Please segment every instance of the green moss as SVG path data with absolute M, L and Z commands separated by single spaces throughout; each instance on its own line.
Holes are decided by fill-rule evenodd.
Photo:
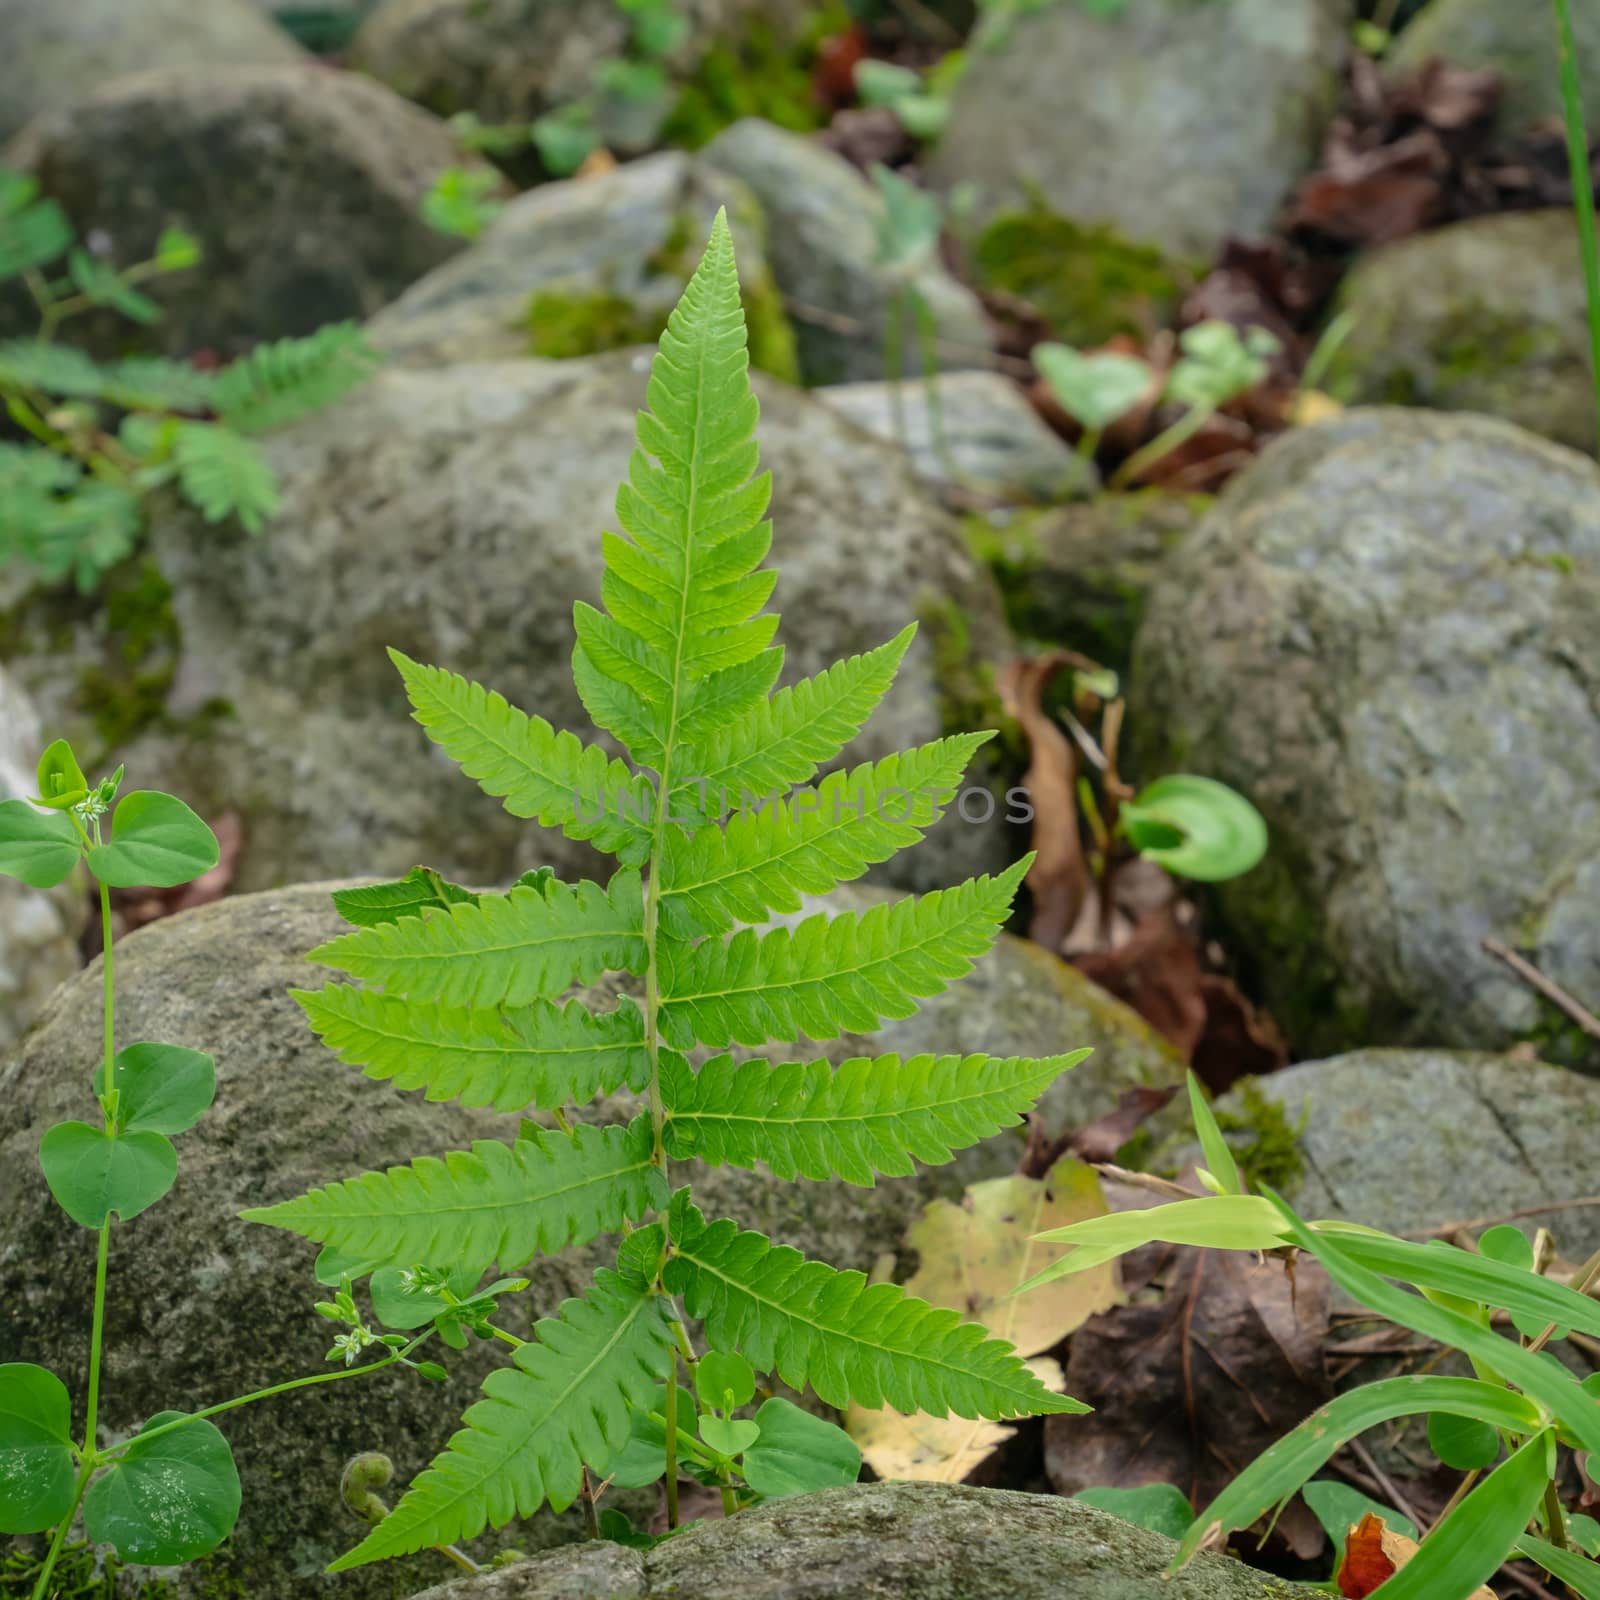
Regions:
M 759 117 L 795 132 L 810 133 L 825 125 L 829 114 L 813 93 L 812 69 L 818 44 L 825 38 L 850 25 L 850 14 L 842 0 L 827 0 L 798 35 L 756 15 L 750 18 L 737 35 L 711 44 L 680 89 L 677 100 L 661 132 L 665 143 L 698 150 L 728 126 L 746 117 Z
M 147 559 L 131 562 L 107 577 L 102 590 L 104 648 L 100 659 L 80 668 L 77 680 L 77 704 L 89 718 L 102 746 L 91 765 L 102 764 L 143 730 L 165 718 L 165 703 L 175 675 L 181 646 L 181 630 L 172 607 L 172 589 L 153 561 Z
M 918 608 L 918 622 L 932 648 L 935 681 L 940 698 L 941 732 L 945 736 L 985 729 L 997 729 L 997 737 L 991 748 L 999 793 L 1004 791 L 1006 774 L 1020 772 L 1027 761 L 1027 743 L 1020 727 L 1005 710 L 997 688 L 995 664 L 979 659 L 973 647 L 971 622 L 966 612 L 951 598 L 928 601 Z
M 147 1578 L 135 1587 L 129 1583 L 130 1569 L 123 1568 L 112 1551 L 101 1551 L 87 1540 L 65 1544 L 52 1575 L 51 1595 L 61 1600 L 170 1600 L 176 1591 L 166 1579 Z M 0 1600 L 30 1600 L 44 1557 L 43 1539 L 13 1542 L 0 1558 Z
M 1143 334 L 1172 320 L 1184 287 L 1180 275 L 1158 249 L 1129 241 L 1110 225 L 1086 225 L 1058 215 L 1037 199 L 1027 209 L 998 214 L 983 229 L 973 247 L 973 266 L 984 287 L 1025 298 L 1042 314 L 1058 337 L 1076 346 L 1099 346 L 1119 334 Z
M 665 325 L 667 313 L 642 310 L 623 297 L 606 291 L 579 293 L 557 290 L 540 290 L 531 297 L 526 314 L 529 354 L 549 359 L 571 359 L 656 341 Z
M 1574 1022 L 1561 1009 L 1542 997 L 1537 997 L 1537 1021 L 1525 1036 L 1526 1041 L 1534 1046 L 1543 1061 L 1563 1067 L 1592 1067 L 1599 1052 L 1595 1040 Z
M 1255 1189 L 1264 1186 L 1292 1193 L 1304 1176 L 1305 1165 L 1299 1142 L 1309 1119 L 1309 1110 L 1303 1111 L 1297 1122 L 1291 1123 L 1282 1104 L 1263 1093 L 1254 1078 L 1242 1078 L 1232 1088 L 1243 1109 L 1237 1111 L 1217 1110 L 1217 1122 L 1224 1133 L 1242 1133 L 1249 1137 L 1243 1142 L 1230 1141 L 1243 1176 Z

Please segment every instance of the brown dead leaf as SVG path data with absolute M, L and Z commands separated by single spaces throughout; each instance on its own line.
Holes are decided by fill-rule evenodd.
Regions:
M 1199 1078 L 1215 1094 L 1223 1093 L 1240 1078 L 1262 1076 L 1288 1065 L 1289 1047 L 1272 1016 L 1253 1005 L 1230 978 L 1220 973 L 1205 973 L 1201 979 L 1201 993 L 1206 1009 L 1206 1023 L 1189 1061 Z
M 1107 1212 L 1095 1172 L 1079 1161 L 1065 1157 L 1042 1180 L 1017 1175 L 972 1185 L 959 1204 L 935 1199 L 907 1231 L 905 1245 L 917 1253 L 920 1266 L 904 1286 L 910 1294 L 961 1313 L 1012 1344 L 1023 1357 L 1039 1357 L 1094 1315 L 1118 1302 L 1119 1294 L 1114 1264 L 1067 1277 L 1022 1296 L 1012 1292 L 1072 1247 L 1037 1242 L 1032 1235 Z M 844 1424 L 879 1477 L 961 1482 L 1015 1431 L 1000 1424 L 848 1408 Z M 1052 1388 L 1060 1387 L 1061 1371 L 1055 1362 L 1040 1362 L 1035 1368 Z
M 1049 949 L 1058 950 L 1080 914 L 1091 885 L 1081 846 L 1076 793 L 1076 756 L 1068 737 L 1042 707 L 1043 696 L 1057 674 L 1076 660 L 1069 652 L 1057 651 L 1039 657 L 1011 662 L 1000 675 L 999 688 L 1005 711 L 1019 723 L 1030 743 L 1030 764 L 1022 780 L 1034 810 L 1032 845 L 1036 855 L 1025 880 L 1034 900 L 1029 937 Z
M 1168 906 L 1146 914 L 1125 941 L 1110 950 L 1084 952 L 1073 956 L 1073 964 L 1089 978 L 1132 1008 L 1173 1044 L 1187 1062 L 1204 1032 L 1207 1012 L 1202 990 L 1203 975 L 1197 945 L 1191 932 L 1180 925 L 1173 907 Z
M 1067 1496 L 1093 1485 L 1134 1487 L 1156 1482 L 1174 1483 L 1198 1506 L 1208 1502 L 1263 1450 L 1305 1419 L 1332 1392 L 1323 1371 L 1322 1350 L 1328 1327 L 1328 1279 L 1318 1264 L 1302 1260 L 1292 1283 L 1281 1261 L 1225 1252 L 1161 1246 L 1153 1251 L 1155 1295 L 1096 1315 L 1073 1336 L 1067 1368 L 1067 1390 L 1096 1408 L 1089 1415 L 1049 1418 L 1045 1430 L 1045 1468 L 1056 1491 Z M 1278 1520 L 1277 1531 L 1297 1556 L 1310 1559 L 1322 1546 L 1323 1536 L 1314 1516 L 1297 1502 Z
M 1335 1580 L 1339 1593 L 1347 1600 L 1365 1600 L 1417 1554 L 1417 1542 L 1388 1529 L 1382 1518 L 1369 1512 L 1349 1530 Z M 1481 1585 L 1468 1600 L 1498 1600 L 1491 1589 Z

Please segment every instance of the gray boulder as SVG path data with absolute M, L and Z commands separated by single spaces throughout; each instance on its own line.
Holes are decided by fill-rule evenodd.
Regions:
M 375 317 L 369 327 L 374 343 L 396 360 L 416 366 L 532 355 L 564 358 L 655 341 L 682 290 L 719 206 L 728 208 L 751 335 L 753 365 L 796 382 L 794 339 L 766 259 L 763 215 L 744 185 L 682 152 L 662 152 L 596 177 L 543 185 L 514 199 L 472 247 L 430 272 Z
M 1261 232 L 1296 181 L 1311 167 L 1335 103 L 1349 11 L 1345 0 L 1224 0 L 1198 7 L 1181 0 L 1150 0 L 1106 19 L 1079 5 L 1051 5 L 1005 23 L 1003 37 L 975 45 L 952 97 L 951 115 L 931 162 L 930 177 L 944 191 L 972 182 L 981 215 L 1009 208 L 1037 192 L 1055 211 L 1078 222 L 1111 222 L 1132 240 L 1154 243 L 1179 256 L 1209 256 L 1228 234 Z
M 1591 895 L 1600 854 L 1600 669 L 1592 624 L 1600 598 L 1600 472 L 1586 459 L 1493 419 L 1379 408 L 1287 436 L 1233 484 L 1161 572 L 1136 645 L 1134 697 L 1147 772 L 1178 769 L 1216 776 L 1253 798 L 1272 833 L 1267 861 L 1218 895 L 1237 949 L 1258 964 L 1269 1005 L 1303 1054 L 1372 1043 L 1422 1043 L 1497 1050 L 1525 1038 L 1565 1062 L 1592 1058 L 1591 1041 L 1480 948 L 1490 934 L 1522 950 L 1554 980 L 1594 1003 L 1600 964 Z
M 77 972 L 81 965 L 76 939 L 84 923 L 84 896 L 72 881 L 49 891 L 32 888 L 12 878 L 0 877 L 0 1052 L 9 1049 L 22 1037 L 57 986 Z M 35 765 L 45 743 L 35 710 L 18 685 L 0 668 L 0 803 L 36 794 Z
M 1057 1497 L 930 1483 L 872 1483 L 768 1502 L 731 1519 L 703 1522 L 645 1553 L 602 1542 L 553 1553 L 431 1590 L 418 1600 L 642 1600 L 693 1594 L 697 1600 L 1043 1600 L 1092 1595 L 1095 1600 L 1290 1600 L 1299 1590 L 1225 1557 L 1203 1553 L 1171 1580 L 1163 1574 L 1176 1548 L 1174 1542 L 1097 1509 Z
M 211 1051 L 218 1064 L 216 1107 L 180 1143 L 180 1177 L 171 1195 L 113 1235 L 103 1423 L 109 1437 L 123 1436 L 148 1414 L 176 1402 L 210 1402 L 321 1368 L 330 1330 L 313 1313 L 312 1248 L 290 1235 L 236 1220 L 239 1209 L 290 1197 L 320 1183 L 513 1134 L 516 1120 L 402 1094 L 339 1064 L 313 1036 L 287 989 L 316 985 L 329 975 L 304 964 L 304 953 L 342 929 L 324 884 L 235 898 L 158 922 L 117 944 L 118 1038 L 165 1041 Z M 360 1532 L 338 1503 L 338 1473 L 350 1455 L 372 1448 L 390 1454 L 403 1484 L 443 1446 L 488 1363 L 483 1352 L 447 1358 L 451 1383 L 426 1389 L 381 1375 L 243 1409 L 225 1425 L 244 1478 L 244 1516 L 226 1550 L 178 1580 L 180 1594 L 214 1594 L 230 1583 L 264 1600 L 288 1600 Z M 36 1166 L 36 1145 L 46 1126 L 93 1109 L 87 1078 L 99 1048 L 100 972 L 97 964 L 62 990 L 24 1047 L 0 1068 L 0 1295 L 7 1307 L 0 1357 L 45 1362 L 81 1394 L 93 1275 L 93 1237 L 55 1209 Z M 914 1051 L 930 1034 L 942 1049 L 1048 1054 L 1103 1040 L 1129 1082 L 1105 1072 L 1085 1103 L 1113 1102 L 1118 1089 L 1165 1072 L 1162 1052 L 1115 1002 L 1089 1000 L 1040 972 L 1041 952 L 1005 939 L 968 985 L 938 998 L 922 1016 L 877 1035 L 872 1049 Z M 1020 1137 L 1007 1131 L 952 1164 L 866 1190 L 838 1183 L 778 1183 L 763 1174 L 680 1166 L 706 1206 L 836 1265 L 865 1270 L 898 1243 L 926 1201 L 1015 1167 Z M 615 1246 L 603 1241 L 539 1262 L 531 1291 L 507 1306 L 514 1332 L 581 1289 Z M 357 1600 L 404 1595 L 441 1574 L 442 1561 L 432 1556 L 365 1569 L 339 1582 Z M 542 1515 L 505 1534 L 526 1549 L 578 1536 L 574 1518 Z M 618 1121 L 634 1108 L 614 1102 L 581 1113 Z M 859 1048 L 847 1040 L 833 1047 L 840 1057 Z
M 660 129 L 659 108 L 640 118 L 640 109 L 596 82 L 597 69 L 628 54 L 630 32 L 628 12 L 607 0 L 382 0 L 351 43 L 349 64 L 444 116 L 470 110 L 487 123 L 525 122 L 594 94 L 601 136 L 614 147 L 634 154 L 649 146 Z M 708 50 L 719 41 L 739 41 L 755 28 L 772 45 L 801 44 L 813 17 L 802 0 L 688 0 L 673 9 L 689 24 L 666 60 L 670 81 L 680 85 L 690 80 Z
M 152 772 L 208 815 L 239 809 L 246 838 L 236 883 L 245 889 L 357 870 L 396 874 L 423 860 L 465 881 L 497 882 L 537 859 L 592 870 L 590 852 L 508 816 L 427 742 L 412 722 L 385 645 L 477 678 L 557 725 L 593 732 L 570 680 L 572 602 L 598 600 L 601 530 L 611 525 L 646 388 L 646 356 L 621 353 L 583 362 L 508 362 L 381 374 L 337 407 L 271 439 L 269 452 L 283 482 L 282 513 L 259 539 L 170 512 L 153 529 L 153 554 L 171 587 L 170 632 L 181 641 L 149 705 L 120 729 L 116 752 L 135 771 Z M 982 670 L 1011 649 L 993 583 L 899 458 L 802 392 L 762 379 L 759 442 L 775 480 L 774 552 L 790 679 L 881 643 L 919 615 L 927 622 L 892 691 L 851 753 L 866 760 L 937 737 L 954 726 L 993 726 L 993 693 L 982 699 Z M 66 624 L 51 596 L 16 608 L 11 668 L 53 726 L 95 746 L 94 711 L 59 656 L 117 665 L 106 613 Z M 967 825 L 954 812 L 925 846 L 904 856 L 898 881 L 915 888 L 954 881 L 1009 858 L 1002 803 L 989 823 Z M 999 770 L 977 766 L 979 784 Z
M 193 73 L 240 65 L 291 64 L 305 59 L 304 53 L 249 0 L 210 0 L 198 7 L 185 0 L 75 0 L 66 6 L 55 0 L 5 0 L 5 50 L 0 56 L 0 140 L 6 139 L 39 112 L 68 107 L 124 75 L 159 68 L 181 68 Z
M 907 451 L 916 474 L 935 485 L 1000 497 L 1050 499 L 1092 493 L 1097 481 L 1093 468 L 1044 423 L 1016 383 L 998 373 L 974 371 L 949 373 L 931 385 L 923 378 L 896 384 L 882 380 L 826 386 L 817 391 L 818 398 L 867 432 Z
M 1357 319 L 1331 370 L 1328 386 L 1343 399 L 1364 403 L 1384 402 L 1497 415 L 1566 445 L 1594 453 L 1598 429 L 1577 231 L 1571 210 L 1510 213 L 1473 219 L 1398 241 L 1361 256 L 1342 286 L 1341 303 Z
M 1350 1221 L 1401 1234 L 1549 1205 L 1552 1209 L 1516 1219 L 1523 1229 L 1550 1228 L 1565 1259 L 1582 1262 L 1600 1247 L 1600 1215 L 1592 1208 L 1561 1209 L 1561 1203 L 1593 1193 L 1593 1146 L 1600 1123 L 1600 1082 L 1541 1062 L 1465 1052 L 1373 1049 L 1294 1066 L 1254 1081 L 1255 1095 L 1282 1108 L 1290 1124 L 1299 1128 L 1296 1146 L 1303 1168 L 1284 1192 L 1304 1217 Z M 1218 1110 L 1249 1120 L 1250 1107 L 1236 1091 L 1218 1101 Z
M 1516 134 L 1544 119 L 1562 117 L 1558 44 L 1552 16 L 1499 4 L 1497 0 L 1431 0 L 1405 29 L 1385 59 L 1385 70 L 1396 75 L 1419 68 L 1435 56 L 1462 67 L 1495 70 L 1505 80 L 1506 92 L 1499 119 L 1502 132 Z M 1571 7 L 1586 119 L 1591 127 L 1600 119 L 1600 11 L 1580 0 Z
M 903 291 L 894 271 L 876 263 L 883 200 L 874 187 L 844 158 L 805 137 L 751 117 L 723 131 L 705 149 L 703 159 L 745 181 L 767 216 L 769 256 L 796 330 L 800 369 L 806 384 L 815 385 L 884 379 L 890 308 Z M 927 305 L 936 324 L 940 370 L 987 366 L 993 341 L 981 303 L 934 261 L 915 269 L 910 280 Z M 915 326 L 906 318 L 902 372 L 919 372 Z
M 146 290 L 165 310 L 164 320 L 145 330 L 109 316 L 73 324 L 99 347 L 122 352 L 136 337 L 145 347 L 181 357 L 206 348 L 231 357 L 261 340 L 308 333 L 325 323 L 370 315 L 462 245 L 426 225 L 419 212 L 422 198 L 441 171 L 463 161 L 443 124 L 366 79 L 315 65 L 219 68 L 202 75 L 177 67 L 121 79 L 85 100 L 63 105 L 38 118 L 4 151 L 4 163 L 36 176 L 44 193 L 60 202 L 81 236 L 97 235 L 120 265 L 147 258 L 163 228 L 180 227 L 201 241 L 203 267 L 152 281 Z

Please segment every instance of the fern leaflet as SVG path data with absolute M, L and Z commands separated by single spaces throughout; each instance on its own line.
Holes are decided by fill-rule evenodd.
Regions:
M 626 865 L 641 866 L 648 855 L 654 791 L 646 780 L 632 776 L 622 762 L 608 759 L 599 748 L 584 745 L 572 732 L 554 730 L 548 722 L 514 708 L 501 696 L 442 669 L 418 665 L 393 649 L 389 653 L 402 674 L 417 723 L 486 793 L 503 800 L 506 811 L 618 855 Z
M 694 1073 L 682 1057 L 668 1051 L 662 1062 L 662 1092 L 667 1114 L 667 1148 L 671 1156 L 751 1169 L 764 1164 L 777 1178 L 823 1181 L 834 1175 L 863 1186 L 873 1186 L 876 1175 L 911 1176 L 917 1162 L 935 1165 L 951 1161 L 953 1153 L 1016 1124 L 1048 1085 L 1089 1053 L 1083 1052 L 1043 1059 L 940 1056 L 850 1058 L 834 1069 L 826 1060 L 778 1065 L 716 1056 Z
M 590 882 L 568 885 L 552 880 L 542 888 L 526 886 L 340 936 L 311 952 L 310 958 L 416 1000 L 468 1006 L 520 1006 L 559 994 L 573 982 L 590 982 L 604 970 L 644 971 L 642 884 L 636 871 L 615 874 L 607 891 Z
M 662 1029 L 668 1041 L 681 1050 L 695 1043 L 760 1045 L 770 1040 L 832 1039 L 847 1031 L 871 1032 L 885 1019 L 911 1016 L 919 1000 L 935 994 L 969 972 L 974 961 L 988 950 L 1008 913 L 1015 889 L 1031 860 L 1029 856 L 996 878 L 984 877 L 960 886 L 832 917 L 819 913 L 794 927 L 761 932 L 743 928 L 726 942 L 707 940 L 692 946 L 664 941 L 660 948 Z
M 253 434 L 275 429 L 334 403 L 369 377 L 382 360 L 358 325 L 349 322 L 324 326 L 311 335 L 263 344 L 225 368 L 216 381 L 213 403 L 222 421 L 240 433 Z
M 953 793 L 972 753 L 991 735 L 956 736 L 849 771 L 833 772 L 817 786 L 740 811 L 725 828 L 703 827 L 691 838 L 669 835 L 660 894 L 662 926 L 679 939 L 726 931 L 739 922 L 760 922 L 772 912 L 798 912 L 804 895 L 824 893 L 919 840 Z
M 671 1210 L 669 1259 L 663 1277 L 668 1290 L 682 1295 L 688 1314 L 704 1318 L 706 1338 L 713 1349 L 740 1352 L 759 1370 L 773 1372 L 798 1389 L 809 1384 L 826 1403 L 841 1407 L 847 1403 L 977 1419 L 1087 1411 L 1088 1406 L 1048 1390 L 1004 1341 L 988 1337 L 982 1327 L 908 1295 L 894 1283 L 871 1284 L 861 1272 L 841 1272 L 725 1220 L 709 1224 L 681 1190 Z
M 561 1511 L 579 1495 L 584 1465 L 601 1477 L 628 1437 L 630 1410 L 643 1408 L 671 1369 L 673 1338 L 666 1299 L 601 1268 L 587 1296 L 564 1302 L 557 1317 L 539 1321 L 534 1339 L 515 1351 L 513 1368 L 492 1372 L 483 1385 L 486 1398 L 465 1412 L 464 1426 L 364 1542 L 330 1566 L 332 1572 L 462 1539 L 536 1511 L 545 1500 Z
M 575 1000 L 561 1008 L 545 1000 L 509 1013 L 429 1004 L 334 984 L 321 991 L 292 991 L 315 1031 L 348 1063 L 364 1067 L 366 1077 L 392 1081 L 402 1090 L 425 1089 L 428 1101 L 458 1100 L 468 1107 L 492 1106 L 497 1112 L 512 1113 L 531 1105 L 552 1110 L 613 1092 L 623 1085 L 642 1092 L 650 1080 L 643 1013 L 625 996 L 612 1011 L 594 1015 Z
M 471 1149 L 345 1180 L 280 1204 L 241 1213 L 246 1219 L 292 1231 L 370 1267 L 444 1265 L 480 1273 L 497 1260 L 511 1270 L 531 1259 L 615 1230 L 666 1202 L 666 1180 L 654 1157 L 649 1119 L 641 1116 L 626 1128 L 575 1126 L 570 1135 L 534 1130 L 511 1146 L 482 1140 Z

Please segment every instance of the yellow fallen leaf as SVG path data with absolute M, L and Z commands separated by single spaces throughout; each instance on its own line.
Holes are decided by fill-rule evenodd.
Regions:
M 1342 403 L 1326 393 L 1316 390 L 1299 390 L 1294 396 L 1289 408 L 1289 419 L 1294 426 L 1308 427 L 1340 418 L 1346 409 Z

